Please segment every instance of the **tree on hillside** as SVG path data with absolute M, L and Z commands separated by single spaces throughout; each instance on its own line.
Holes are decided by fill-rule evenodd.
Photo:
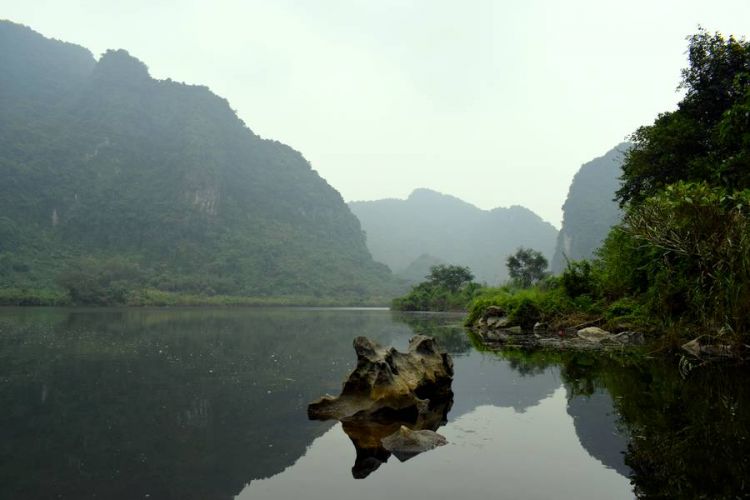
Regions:
M 688 51 L 689 67 L 683 70 L 681 86 L 686 92 L 676 111 L 661 113 L 653 125 L 640 127 L 632 136 L 634 146 L 626 155 L 623 167 L 622 185 L 615 195 L 621 206 L 631 203 L 638 204 L 671 184 L 681 181 L 702 182 L 735 190 L 750 188 L 750 65 L 750 42 L 701 31 L 690 37 Z
M 430 284 L 448 289 L 450 292 L 455 293 L 465 284 L 470 282 L 474 279 L 474 275 L 468 267 L 452 265 L 437 265 L 430 268 L 430 273 L 426 278 Z
M 534 283 L 542 279 L 546 276 L 546 270 L 548 266 L 548 260 L 538 251 L 521 247 L 517 250 L 515 254 L 507 257 L 506 264 L 510 277 L 520 286 L 525 288 L 529 287 Z

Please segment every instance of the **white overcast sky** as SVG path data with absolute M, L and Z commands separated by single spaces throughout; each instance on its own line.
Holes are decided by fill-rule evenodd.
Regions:
M 641 124 L 651 123 L 659 112 L 675 108 L 681 68 L 686 65 L 686 37 L 701 25 L 708 30 L 741 36 L 750 35 L 750 0 L 590 0 L 451 0 L 193 0 L 0 0 L 0 17 L 29 26 L 45 35 L 88 47 L 97 57 L 108 48 L 123 48 L 147 64 L 153 77 L 206 85 L 226 99 L 255 133 L 282 141 L 301 151 L 317 171 L 349 201 L 407 196 L 414 188 L 425 187 L 452 194 L 485 209 L 516 204 L 527 206 L 558 227 L 570 180 L 581 164 L 608 151 Z

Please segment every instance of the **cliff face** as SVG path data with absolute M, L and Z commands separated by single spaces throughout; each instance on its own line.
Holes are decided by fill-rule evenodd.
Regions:
M 6 254 L 6 283 L 15 286 L 47 286 L 70 261 L 86 256 L 98 259 L 121 257 L 146 272 L 147 286 L 167 290 L 205 291 L 229 294 L 359 296 L 390 288 L 390 272 L 370 258 L 359 223 L 338 193 L 318 175 L 300 153 L 283 144 L 258 137 L 239 120 L 227 102 L 204 87 L 151 79 L 146 66 L 123 50 L 107 51 L 98 62 L 85 48 L 45 38 L 23 26 L 0 21 L 0 196 L 0 253 Z
M 478 280 L 496 284 L 508 278 L 505 258 L 521 246 L 530 247 L 542 252 L 548 259 L 552 256 L 557 230 L 534 213 L 523 207 L 498 208 L 488 211 L 482 210 L 457 198 L 425 189 L 417 189 L 405 200 L 391 199 L 363 202 L 350 202 L 349 207 L 359 219 L 367 236 L 367 244 L 375 259 L 386 264 L 396 273 L 404 273 L 415 260 L 426 253 L 438 261 L 470 267 Z
M 620 221 L 622 215 L 617 204 L 614 200 L 615 192 L 618 188 L 624 154 L 629 147 L 629 143 L 622 143 L 602 156 L 583 165 L 573 178 L 566 201 L 563 207 L 563 222 L 558 237 L 554 256 L 552 260 L 552 271 L 556 273 L 562 272 L 566 265 L 566 259 L 575 260 L 590 258 L 601 244 L 611 228 Z

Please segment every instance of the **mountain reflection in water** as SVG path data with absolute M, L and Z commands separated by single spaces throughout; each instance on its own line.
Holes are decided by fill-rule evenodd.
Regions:
M 470 344 L 458 317 L 438 315 L 394 315 L 387 311 L 298 309 L 117 310 L 0 309 L 0 470 L 0 498 L 218 499 L 241 498 L 312 498 L 381 498 L 386 490 L 390 497 L 437 498 L 453 495 L 468 499 L 505 495 L 515 498 L 628 498 L 634 495 L 720 498 L 747 495 L 749 402 L 744 367 L 703 367 L 681 377 L 675 361 L 620 360 L 571 354 L 483 353 Z M 440 432 L 450 443 L 403 463 L 391 460 L 362 481 L 353 481 L 350 470 L 356 453 L 338 424 L 307 421 L 306 404 L 323 393 L 336 393 L 355 362 L 350 341 L 359 334 L 401 349 L 415 332 L 435 335 L 455 358 L 454 403 Z

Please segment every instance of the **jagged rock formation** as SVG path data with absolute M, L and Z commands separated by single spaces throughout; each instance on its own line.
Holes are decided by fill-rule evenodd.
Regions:
M 618 205 L 614 200 L 615 192 L 619 187 L 619 180 L 624 154 L 630 147 L 630 143 L 621 143 L 603 156 L 582 165 L 572 181 L 563 209 L 563 222 L 558 237 L 554 255 L 551 264 L 551 271 L 558 274 L 565 268 L 566 260 L 578 260 L 592 257 L 594 252 L 600 245 L 612 227 L 620 221 L 622 215 Z
M 385 348 L 365 337 L 357 337 L 354 341 L 354 348 L 357 355 L 357 365 L 344 384 L 342 392 L 338 397 L 326 396 L 308 406 L 308 415 L 314 419 L 343 419 L 355 416 L 401 413 L 409 413 L 418 416 L 429 404 L 430 399 L 444 399 L 451 395 L 450 386 L 453 374 L 453 365 L 450 355 L 440 351 L 433 338 L 417 334 L 410 339 L 408 353 L 402 353 L 391 347 Z
M 412 263 L 425 253 L 447 264 L 467 266 L 472 270 L 478 281 L 496 284 L 507 279 L 506 258 L 522 246 L 539 250 L 549 260 L 553 254 L 557 231 L 553 226 L 528 209 L 520 206 L 482 210 L 457 198 L 426 189 L 416 189 L 406 200 L 394 199 L 349 202 L 349 206 L 354 214 L 358 217 L 367 236 L 367 245 L 375 260 L 386 264 L 398 275 L 410 273 Z
M 309 419 L 321 420 L 336 419 L 341 421 L 343 429 L 353 442 L 357 453 L 352 473 L 355 478 L 366 477 L 388 459 L 391 453 L 384 445 L 384 439 L 401 461 L 439 445 L 440 437 L 402 432 L 400 428 L 405 427 L 410 431 L 435 430 L 446 422 L 453 398 L 451 387 L 453 365 L 450 355 L 439 350 L 433 338 L 419 335 L 410 338 L 408 353 L 402 353 L 391 347 L 385 348 L 365 337 L 358 337 L 353 341 L 357 356 L 357 365 L 344 384 L 341 394 L 337 397 L 327 395 L 307 406 Z

